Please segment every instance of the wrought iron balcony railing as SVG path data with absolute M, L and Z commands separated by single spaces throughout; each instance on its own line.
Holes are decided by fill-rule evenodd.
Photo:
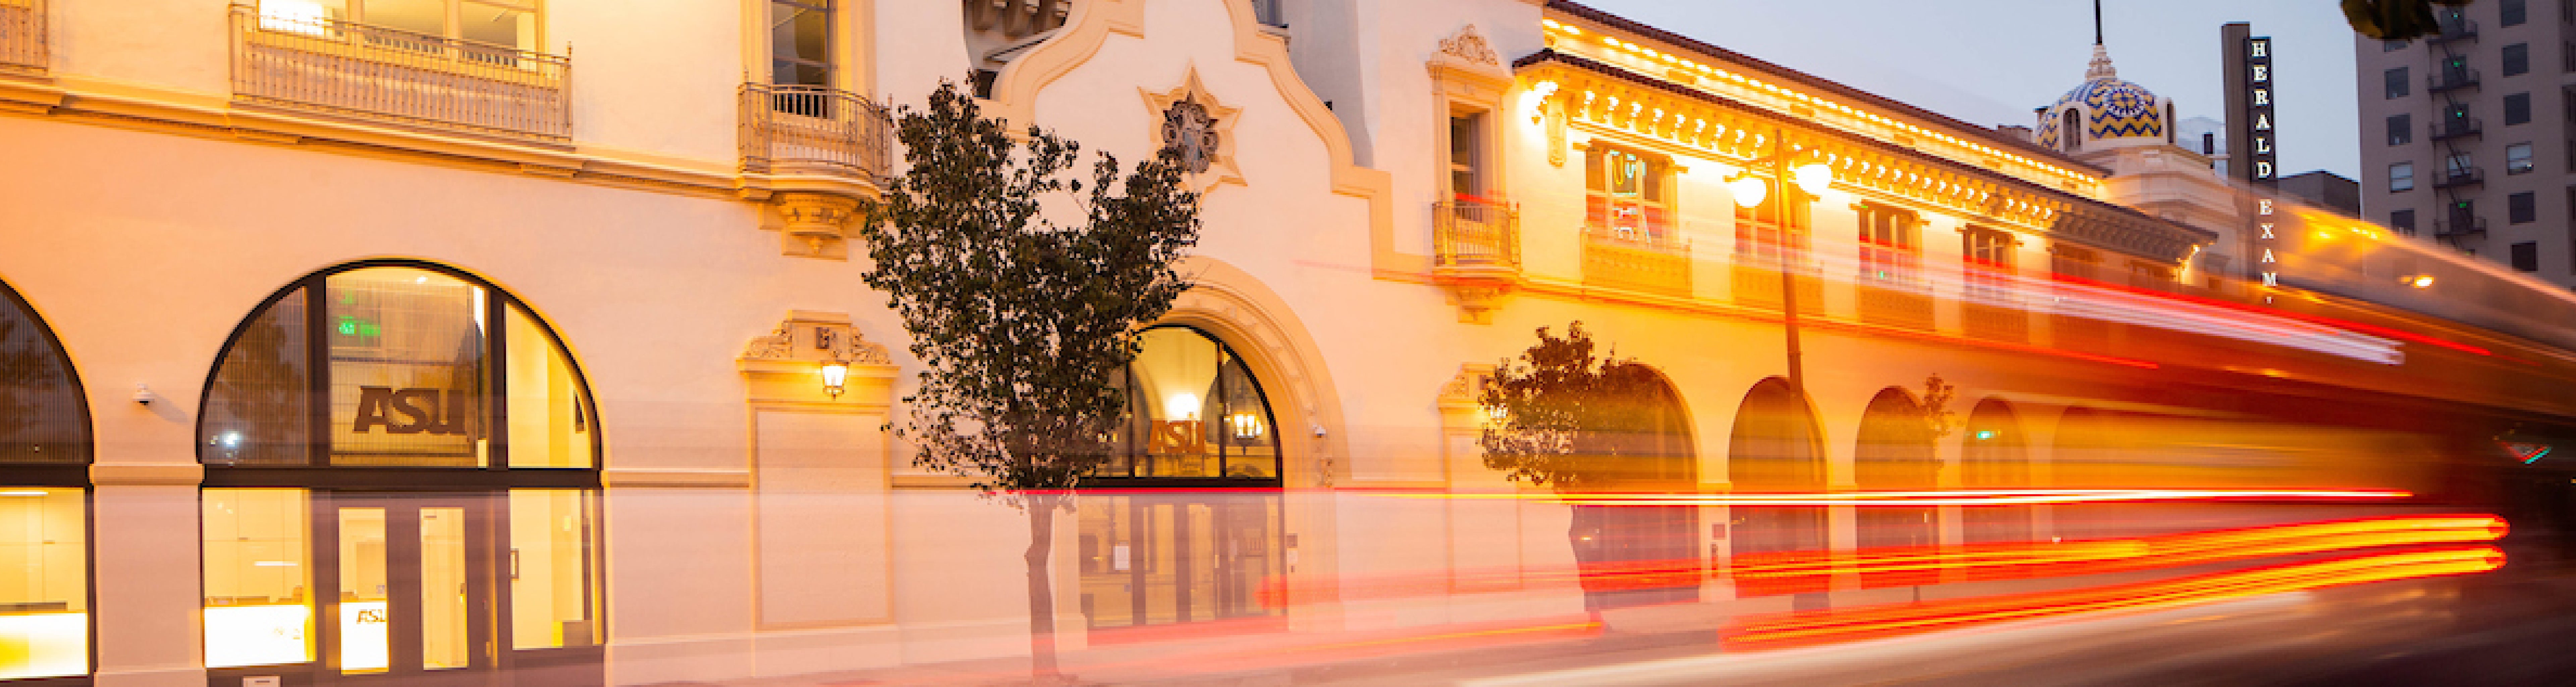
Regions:
M 233 5 L 232 82 L 237 99 L 322 113 L 505 136 L 560 141 L 570 139 L 569 57 L 342 21 L 264 15 L 251 5 Z
M 2482 122 L 2479 118 L 2453 117 L 2429 124 L 2430 139 L 2440 141 L 2482 135 Z
M 0 0 L 0 72 L 37 74 L 45 71 L 49 61 L 49 52 L 45 0 Z
M 2484 217 L 2437 219 L 2435 227 L 2435 236 L 2442 238 L 2487 234 L 2487 223 Z
M 1520 263 L 1517 208 L 1507 203 L 1462 200 L 1435 204 L 1435 238 L 1436 267 L 1451 271 L 1500 268 L 1506 270 L 1518 270 Z
M 2484 179 L 2483 169 L 2479 167 L 2468 167 L 2456 169 L 2448 169 L 2437 179 L 2434 185 L 2435 189 L 2443 189 L 2482 184 Z
M 2441 70 L 2427 75 L 2427 90 L 2432 93 L 2439 93 L 2475 87 L 2480 83 L 2479 73 L 2474 69 Z
M 2437 45 L 2458 40 L 2475 40 L 2478 36 L 2478 25 L 2474 21 L 2463 19 L 2461 20 L 2438 21 L 2438 33 L 2426 37 L 2427 43 Z
M 1691 292 L 1691 257 L 1687 243 L 1631 231 L 1622 232 L 1603 227 L 1589 227 L 1585 232 L 1583 260 L 1584 278 L 1587 283 L 1672 296 L 1688 296 Z
M 889 172 L 892 122 L 885 108 L 862 96 L 844 91 L 813 86 L 748 83 L 741 88 L 741 152 L 744 171 L 759 173 L 786 173 L 807 172 L 876 178 Z

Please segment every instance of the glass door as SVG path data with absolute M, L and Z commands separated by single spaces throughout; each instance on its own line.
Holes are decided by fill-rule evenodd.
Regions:
M 384 681 L 412 685 L 473 684 L 485 678 L 476 674 L 493 668 L 497 601 L 494 558 L 496 530 L 489 497 L 480 495 L 357 495 L 341 493 L 326 499 L 316 532 L 330 557 L 316 582 L 326 603 L 322 641 L 326 656 L 326 672 L 346 683 Z

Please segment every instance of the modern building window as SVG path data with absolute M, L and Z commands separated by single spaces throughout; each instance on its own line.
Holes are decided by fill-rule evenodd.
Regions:
M 92 456 L 91 428 L 83 390 L 70 361 L 50 329 L 12 288 L 0 283 L 0 648 L 0 680 L 87 676 L 90 672 L 90 650 L 88 513 L 85 472 Z
M 331 31 L 328 22 L 347 22 L 388 28 L 430 36 L 462 40 L 516 50 L 536 50 L 539 45 L 539 0 L 258 0 L 262 28 L 318 34 Z M 405 47 L 434 48 L 426 45 Z
M 1677 239 L 1669 199 L 1670 165 L 1660 158 L 1611 147 L 1596 146 L 1586 153 L 1587 195 L 1587 225 L 1612 237 L 1643 242 L 1662 243 Z
M 340 675 L 379 674 L 398 680 L 444 671 L 563 671 L 547 680 L 597 681 L 603 649 L 596 499 L 600 449 L 596 420 L 582 375 L 553 331 L 511 295 L 460 271 L 409 261 L 369 261 L 326 270 L 293 282 L 246 318 L 218 357 L 199 416 L 199 457 L 205 468 L 202 502 L 205 661 L 218 681 L 291 672 L 297 685 Z
M 2412 209 L 2391 210 L 2390 217 L 2390 227 L 2404 234 L 2411 235 L 2415 234 L 2417 230 L 2416 212 Z
M 2508 174 L 2522 174 L 2534 171 L 2533 147 L 2531 143 L 2519 143 L 2510 145 L 2506 149 L 2506 170 Z
M 2535 272 L 2539 270 L 2537 248 L 2536 242 L 2518 242 L 2510 246 L 2510 258 L 2511 266 L 2518 271 Z
M 2392 164 L 2389 168 L 2389 192 L 2401 192 L 2410 191 L 2415 188 L 2414 170 L 2410 161 Z
M 768 21 L 770 28 L 771 80 L 773 84 L 830 88 L 836 86 L 834 61 L 832 57 L 833 13 L 832 0 L 770 0 Z
M 1860 276 L 1863 283 L 1877 285 L 1912 284 L 1919 281 L 1920 244 L 1918 237 L 1920 219 L 1914 212 L 1872 203 L 1863 203 L 1859 209 L 1859 236 Z
M 2508 77 L 2519 75 L 2530 72 L 2529 47 L 2525 42 L 2503 46 L 2501 53 L 2502 75 Z
M 2499 9 L 2500 25 L 2506 27 L 2517 26 L 2527 22 L 2527 7 L 2526 0 L 2500 0 Z
M 2405 67 L 2386 69 L 2384 73 L 2385 99 L 2393 99 L 2408 96 L 2410 91 L 2410 84 L 2409 69 Z
M 2518 224 L 2536 222 L 2536 194 L 2532 192 L 2511 193 L 2508 197 L 2508 223 Z
M 2445 172 L 2446 178 L 2456 178 L 2477 173 L 2475 163 L 2471 152 L 2457 152 L 2445 156 Z
M 2504 96 L 2503 100 L 2504 122 L 2508 126 L 2528 123 L 2532 118 L 2530 93 L 2517 93 Z
M 2383 52 L 2391 52 L 2404 49 L 2410 45 L 2410 41 L 2400 40 L 2387 40 L 2383 42 Z
M 2411 114 L 2399 114 L 2386 117 L 2386 125 L 2389 145 L 2405 145 L 2411 143 Z

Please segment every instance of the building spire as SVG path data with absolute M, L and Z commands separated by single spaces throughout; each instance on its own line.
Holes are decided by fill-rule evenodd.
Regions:
M 2094 0 L 2094 21 L 2096 32 L 2096 40 L 2091 61 L 2086 74 L 2087 80 L 2113 79 L 2117 76 L 2103 40 L 2101 12 L 2101 0 Z

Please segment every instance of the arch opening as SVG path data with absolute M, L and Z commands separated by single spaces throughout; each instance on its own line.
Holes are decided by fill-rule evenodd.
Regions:
M 1927 491 L 1937 487 L 1938 462 L 1935 457 L 1935 435 L 1926 413 L 1906 390 L 1889 386 L 1878 393 L 1866 408 L 1856 436 L 1855 471 L 1857 486 L 1867 491 Z M 1863 549 L 1930 547 L 1940 543 L 1937 507 L 1873 505 L 1857 507 L 1858 546 Z M 1862 576 L 1863 586 L 1897 586 L 1938 582 L 1912 573 L 1895 573 L 1905 579 L 1891 578 L 1884 574 Z
M 92 462 L 94 441 L 84 390 L 66 350 L 45 321 L 12 287 L 0 282 L 0 572 L 0 641 L 12 650 L 0 653 L 0 680 L 82 677 L 91 674 L 89 515 L 86 466 Z
M 1731 432 L 1729 448 L 1729 475 L 1734 491 L 1741 493 L 1822 493 L 1828 484 L 1821 442 L 1822 433 L 1806 402 L 1781 378 L 1764 379 L 1749 390 L 1739 408 Z M 1731 552 L 1736 556 L 1798 552 L 1821 552 L 1827 549 L 1827 509 L 1822 506 L 1730 506 Z M 1753 595 L 1823 590 L 1815 589 L 1766 588 L 1738 579 L 1738 594 Z
M 2035 486 L 2026 448 L 2026 440 L 2012 406 L 2000 398 L 1986 398 L 1973 408 L 1964 427 L 1960 482 L 1967 489 L 2023 489 Z M 1967 506 L 1960 511 L 1965 542 L 2021 542 L 2033 540 L 2034 535 L 2030 508 L 2025 506 Z

